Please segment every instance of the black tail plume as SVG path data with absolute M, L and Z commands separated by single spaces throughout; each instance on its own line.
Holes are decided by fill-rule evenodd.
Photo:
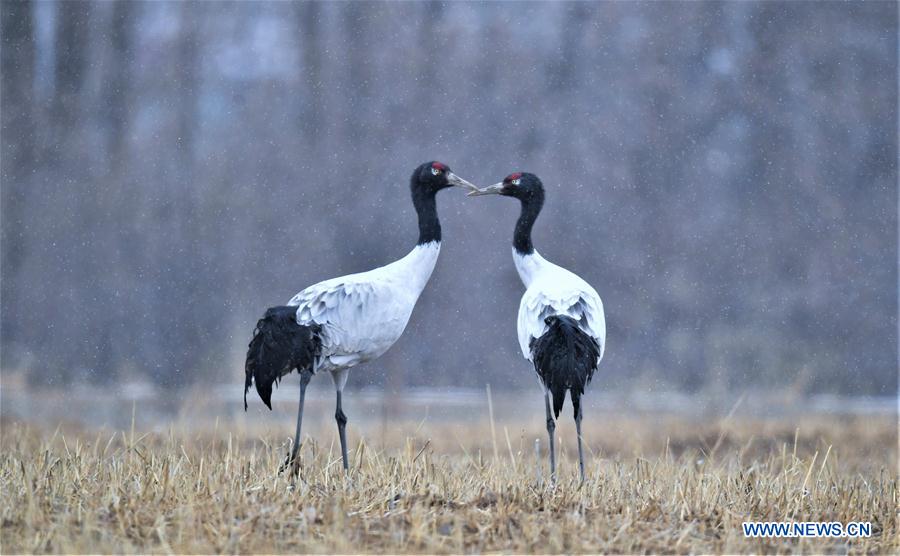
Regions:
M 271 307 L 257 323 L 253 338 L 249 344 L 245 368 L 246 373 L 244 399 L 245 411 L 247 410 L 247 393 L 255 379 L 257 392 L 264 403 L 271 410 L 271 401 L 272 385 L 294 369 L 311 369 L 321 350 L 320 326 L 315 324 L 309 325 L 299 325 L 296 321 L 296 307 L 286 306 Z
M 546 318 L 545 322 L 549 328 L 541 337 L 533 340 L 531 344 L 532 357 L 537 371 L 543 383 L 552 393 L 554 414 L 558 417 L 564 403 L 566 390 L 570 392 L 576 416 L 580 405 L 580 398 L 591 379 L 596 368 L 599 355 L 599 346 L 593 338 L 579 328 L 577 321 L 566 315 L 554 315 Z

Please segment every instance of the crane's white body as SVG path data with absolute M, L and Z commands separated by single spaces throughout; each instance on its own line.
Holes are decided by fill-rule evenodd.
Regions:
M 440 242 L 435 241 L 415 246 L 409 254 L 393 263 L 365 272 L 334 278 L 312 285 L 294 296 L 287 305 L 297 307 L 296 318 L 299 325 L 315 323 L 322 327 L 322 352 L 315 365 L 315 371 L 331 371 L 339 389 L 343 388 L 347 375 L 341 371 L 378 357 L 387 351 L 401 336 L 408 322 L 416 302 L 433 272 L 440 250 Z
M 598 363 L 605 350 L 606 326 L 602 300 L 595 290 L 581 278 L 570 271 L 544 259 L 536 250 L 529 254 L 521 254 L 513 248 L 513 257 L 516 268 L 526 289 L 520 303 L 517 325 L 518 337 L 522 353 L 527 360 L 532 361 L 530 345 L 533 340 L 543 335 L 547 329 L 544 318 L 554 315 L 566 315 L 578 322 L 579 328 L 597 341 L 599 348 Z

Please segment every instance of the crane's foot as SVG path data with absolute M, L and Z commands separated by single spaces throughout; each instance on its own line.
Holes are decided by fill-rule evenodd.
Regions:
M 284 473 L 287 469 L 291 466 L 292 462 L 290 455 L 288 455 L 279 467 L 278 472 L 280 474 Z
M 281 474 L 289 470 L 291 475 L 295 477 L 299 475 L 299 458 L 294 455 L 288 455 L 283 463 L 279 467 L 278 473 Z

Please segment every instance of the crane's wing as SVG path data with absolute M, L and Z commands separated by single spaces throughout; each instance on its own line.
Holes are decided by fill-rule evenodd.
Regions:
M 299 324 L 316 323 L 322 327 L 322 355 L 336 365 L 347 366 L 379 356 L 397 340 L 406 326 L 416 299 L 392 281 L 361 273 L 329 280 L 313 285 L 294 296 L 287 305 L 297 306 L 296 317 Z
M 540 338 L 547 329 L 545 317 L 560 314 L 570 316 L 578 323 L 579 328 L 596 340 L 599 350 L 598 362 L 602 358 L 605 348 L 606 326 L 602 300 L 590 285 L 579 278 L 555 282 L 551 284 L 534 283 L 526 292 L 521 299 L 517 325 L 518 334 L 521 350 L 526 359 L 532 360 L 530 345 L 533 339 Z

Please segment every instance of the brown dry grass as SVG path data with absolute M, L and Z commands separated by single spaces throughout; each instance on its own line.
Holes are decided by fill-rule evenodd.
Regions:
M 520 553 L 599 552 L 636 553 L 857 552 L 896 553 L 899 549 L 895 419 L 880 417 L 867 419 L 810 419 L 792 423 L 764 421 L 690 422 L 672 418 L 608 419 L 591 427 L 588 482 L 578 484 L 570 430 L 564 426 L 560 482 L 556 488 L 538 484 L 532 441 L 544 433 L 532 423 L 522 428 L 500 423 L 493 438 L 488 424 L 478 427 L 397 425 L 377 447 L 353 435 L 352 473 L 342 476 L 330 428 L 311 431 L 323 444 L 308 439 L 302 450 L 302 476 L 296 483 L 275 473 L 287 447 L 272 435 L 237 424 L 214 431 L 188 433 L 175 427 L 163 433 L 42 430 L 6 421 L 2 433 L 0 539 L 2 552 L 107 553 L 359 552 L 450 553 L 503 551 Z M 750 540 L 742 537 L 742 521 L 789 521 L 872 521 L 874 535 L 867 539 Z

